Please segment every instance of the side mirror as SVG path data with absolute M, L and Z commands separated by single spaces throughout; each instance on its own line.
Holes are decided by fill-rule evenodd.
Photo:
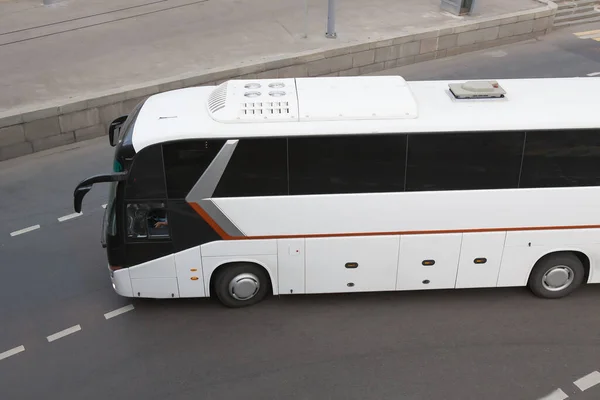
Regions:
M 74 209 L 77 213 L 81 213 L 83 199 L 87 193 L 91 190 L 92 186 L 93 185 L 90 185 L 86 186 L 79 187 L 75 190 L 74 197 Z
M 127 115 L 119 117 L 119 118 L 114 119 L 109 126 L 109 142 L 112 147 L 116 146 L 118 137 L 120 132 L 120 130 L 123 124 L 126 120 L 128 116 Z
M 80 213 L 82 208 L 82 201 L 85 196 L 91 189 L 94 184 L 99 183 L 117 182 L 126 180 L 128 176 L 128 172 L 121 172 L 115 173 L 102 175 L 98 175 L 90 177 L 80 182 L 77 186 L 74 192 L 74 208 L 75 212 Z

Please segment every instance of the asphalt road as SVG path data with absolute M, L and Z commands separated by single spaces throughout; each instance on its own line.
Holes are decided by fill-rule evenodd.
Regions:
M 81 178 L 110 170 L 112 151 L 105 138 L 0 163 L 0 383 L 0 400 L 43 399 L 112 400 L 123 399 L 379 399 L 538 399 L 553 393 L 551 399 L 599 399 L 600 385 L 582 389 L 600 381 L 593 372 L 600 370 L 600 314 L 597 310 L 600 288 L 590 286 L 565 299 L 551 301 L 536 299 L 525 289 L 501 289 L 346 295 L 275 297 L 249 309 L 229 310 L 210 300 L 133 300 L 120 298 L 112 291 L 99 238 L 106 188 L 98 185 L 85 199 L 83 215 L 60 222 L 58 218 L 72 213 L 72 189 Z M 558 31 L 541 40 L 386 71 L 403 75 L 408 79 L 446 79 L 581 76 L 600 71 L 600 42 L 576 38 L 571 32 L 600 29 L 600 24 Z M 134 309 L 107 320 L 104 314 L 132 303 Z M 72 327 L 70 334 L 55 340 L 51 335 Z M 39 228 L 20 234 L 13 233 L 39 224 Z

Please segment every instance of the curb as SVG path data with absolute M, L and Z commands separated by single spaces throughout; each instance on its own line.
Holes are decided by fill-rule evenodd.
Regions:
M 201 74 L 188 74 L 172 78 L 149 82 L 142 85 L 121 88 L 63 104 L 49 104 L 43 108 L 15 110 L 13 114 L 0 117 L 0 161 L 6 160 L 49 149 L 106 135 L 108 125 L 114 118 L 128 113 L 141 101 L 154 94 L 180 88 L 205 85 L 215 85 L 232 78 L 254 79 L 259 78 L 279 78 L 325 76 L 348 76 L 368 74 L 383 70 L 527 40 L 543 36 L 551 31 L 558 6 L 550 0 L 536 0 L 544 5 L 536 8 L 462 23 L 455 23 L 444 28 L 426 29 L 403 36 L 390 37 L 356 44 L 346 44 L 338 48 L 300 53 L 290 57 L 274 57 L 255 62 L 213 69 Z

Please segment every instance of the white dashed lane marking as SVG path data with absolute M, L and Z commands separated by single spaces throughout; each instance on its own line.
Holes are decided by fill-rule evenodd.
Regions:
M 130 305 L 125 306 L 107 313 L 105 314 L 104 315 L 107 320 L 132 310 L 134 309 L 134 306 L 130 304 Z
M 554 391 L 546 396 L 542 398 L 538 399 L 539 400 L 564 400 L 568 398 L 568 395 L 566 394 L 559 388 Z
M 600 383 L 600 372 L 596 371 L 593 372 L 575 381 L 574 384 L 582 391 L 584 391 Z
M 26 233 L 36 230 L 40 228 L 40 225 L 36 225 L 32 226 L 10 233 L 11 238 L 12 237 L 20 235 Z
M 80 331 L 81 329 L 80 325 L 76 325 L 74 326 L 61 331 L 47 337 L 48 342 L 52 342 L 59 339 L 74 333 Z
M 0 360 L 2 360 L 15 355 L 24 351 L 25 351 L 25 349 L 22 345 L 9 350 L 2 353 L 0 353 Z
M 58 221 L 61 222 L 72 219 L 78 217 L 82 215 L 82 213 L 71 213 L 73 214 L 66 215 L 58 218 Z
M 36 230 L 41 228 L 42 227 L 38 224 L 9 233 L 11 237 L 17 236 L 26 233 Z M 84 214 L 82 213 L 74 213 L 59 217 L 57 218 L 58 222 L 62 222 L 76 218 Z M 104 204 L 103 203 L 102 208 L 106 208 L 108 204 Z

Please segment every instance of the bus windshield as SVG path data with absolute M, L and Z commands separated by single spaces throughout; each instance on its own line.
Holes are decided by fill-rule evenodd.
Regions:
M 115 150 L 115 154 L 113 162 L 113 172 L 124 172 L 127 168 L 127 162 L 131 160 L 134 154 L 132 143 L 132 137 L 136 119 L 144 102 L 140 102 L 125 121 L 121 130 L 119 140 Z M 108 201 L 105 211 L 103 223 L 102 242 L 105 246 L 107 236 L 117 236 L 116 207 L 116 199 L 119 182 L 110 182 Z
M 109 190 L 109 198 L 107 206 L 107 233 L 112 236 L 116 235 L 116 215 L 115 211 L 116 198 L 116 194 L 118 182 L 111 182 Z

